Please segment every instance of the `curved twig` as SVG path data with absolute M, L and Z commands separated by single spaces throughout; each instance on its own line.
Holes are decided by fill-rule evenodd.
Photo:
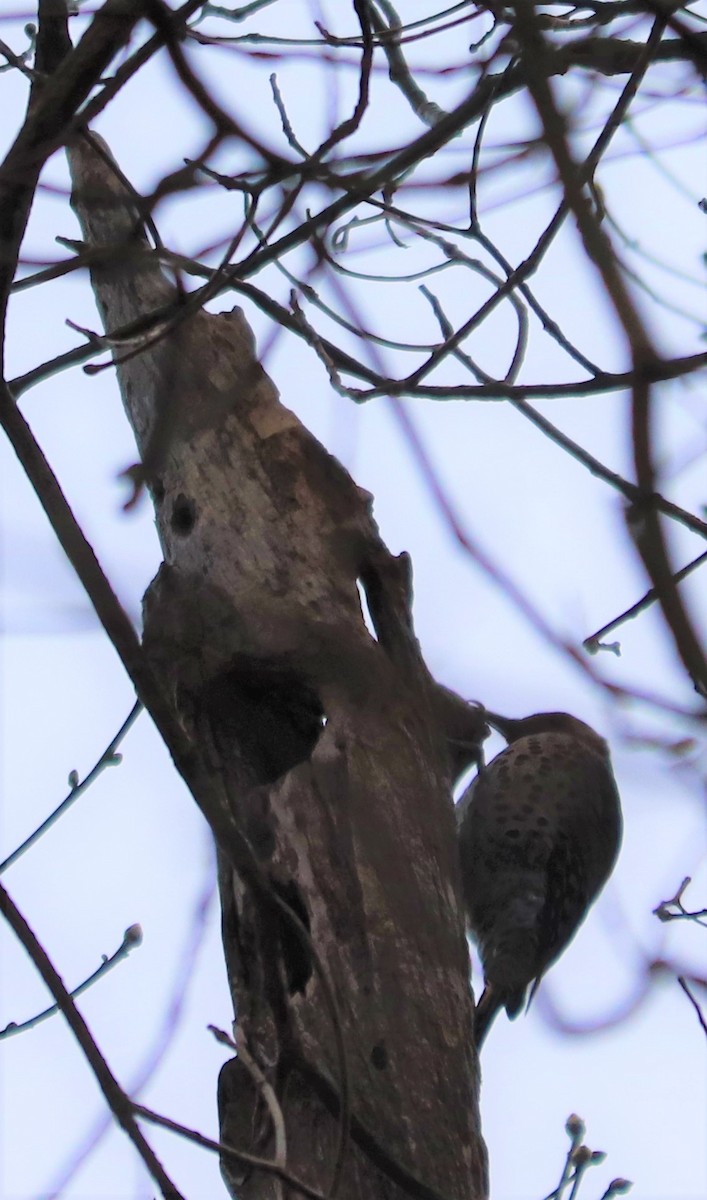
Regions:
M 106 767 L 119 764 L 120 758 L 116 754 L 117 748 L 136 720 L 142 710 L 142 704 L 137 700 L 127 717 L 114 737 L 95 764 L 82 781 L 75 783 L 66 797 L 40 825 L 12 852 L 0 863 L 0 875 L 27 851 L 91 785 Z
M 150 1174 L 166 1200 L 185 1200 L 172 1182 L 136 1124 L 133 1113 L 133 1106 L 113 1075 L 69 993 L 42 946 L 1 883 L 0 886 L 0 911 L 29 955 L 60 1009 L 80 1046 L 114 1116 L 132 1142 Z
M 119 963 L 127 957 L 131 950 L 140 945 L 142 940 L 142 932 L 139 925 L 134 924 L 126 929 L 121 945 L 110 957 L 104 955 L 101 966 L 68 994 L 74 999 L 87 990 Z M 61 1010 L 61 1004 L 57 1003 L 19 1024 L 11 1021 L 4 1029 L 0 1030 L 0 1040 L 14 1036 L 33 1028 Z

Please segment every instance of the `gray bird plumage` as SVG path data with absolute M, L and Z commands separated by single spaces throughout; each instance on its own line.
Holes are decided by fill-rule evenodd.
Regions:
M 620 805 L 606 742 L 585 723 L 565 713 L 540 713 L 517 721 L 486 712 L 486 721 L 504 735 L 509 744 L 477 777 L 463 795 L 457 807 L 462 880 L 469 930 L 477 943 L 484 970 L 485 988 L 476 1010 L 475 1027 L 477 1046 L 482 1042 L 496 1013 L 504 1006 L 510 1018 L 518 1014 L 530 989 L 530 999 L 544 974 L 569 943 L 614 867 L 620 845 L 622 825 Z

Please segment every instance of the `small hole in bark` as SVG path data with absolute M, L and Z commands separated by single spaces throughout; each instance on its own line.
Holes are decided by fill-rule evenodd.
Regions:
M 385 1046 L 382 1042 L 373 1047 L 370 1057 L 372 1065 L 378 1070 L 383 1070 L 387 1068 L 388 1064 L 388 1054 Z
M 171 522 L 171 526 L 175 534 L 179 536 L 187 536 L 192 530 L 196 521 L 196 506 L 192 500 L 180 493 L 174 502 L 172 511 Z
M 160 504 L 164 501 L 165 491 L 164 486 L 160 478 L 155 478 L 151 484 L 150 488 L 153 499 L 156 504 Z

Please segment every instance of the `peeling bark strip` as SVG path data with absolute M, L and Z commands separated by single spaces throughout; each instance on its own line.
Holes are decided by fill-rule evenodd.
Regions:
M 350 1146 L 338 1194 L 343 1198 L 409 1195 L 480 1199 L 486 1192 L 485 1152 L 478 1133 L 477 1068 L 473 1051 L 467 950 L 461 911 L 450 778 L 470 760 L 484 725 L 477 713 L 430 679 L 411 628 L 408 559 L 393 559 L 380 540 L 367 496 L 282 403 L 257 359 L 251 332 L 240 309 L 218 316 L 194 309 L 162 272 L 146 241 L 133 198 L 104 151 L 82 138 L 70 150 L 76 209 L 88 247 L 104 251 L 93 260 L 92 281 L 106 332 L 121 332 L 114 349 L 121 391 L 154 501 L 164 563 L 145 598 L 145 647 L 180 720 L 198 749 L 204 773 L 217 781 L 269 884 L 269 900 L 255 894 L 234 871 L 229 846 L 219 846 L 224 947 L 239 1036 L 277 1091 L 287 1129 L 287 1169 L 323 1192 L 329 1189 L 339 1128 L 336 1115 L 343 1078 L 334 1022 L 344 1045 L 351 1100 Z M 263 1157 L 272 1151 L 271 1122 L 250 1076 L 236 1058 L 223 1069 L 220 1087 L 221 1139 Z M 259 1172 L 229 1185 L 241 1197 L 274 1195 L 273 1179 Z M 371 637 L 362 618 L 357 582 L 363 583 L 378 639 Z M 321 974 L 333 995 L 334 1018 Z

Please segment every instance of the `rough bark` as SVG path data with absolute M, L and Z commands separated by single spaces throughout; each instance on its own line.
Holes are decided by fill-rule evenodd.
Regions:
M 451 781 L 472 755 L 484 725 L 479 715 L 429 677 L 411 626 L 409 562 L 386 551 L 371 515 L 370 499 L 284 405 L 256 357 L 252 334 L 240 309 L 216 315 L 202 311 L 165 276 L 146 239 L 133 196 L 101 147 L 82 137 L 70 148 L 75 207 L 93 257 L 92 280 L 106 332 L 124 331 L 114 344 L 119 383 L 154 503 L 164 562 L 146 597 L 144 644 L 182 725 L 198 749 L 202 770 L 216 781 L 266 884 L 256 890 L 238 869 L 239 851 L 219 838 L 225 956 L 240 1039 L 276 1088 L 287 1130 L 287 1169 L 324 1193 L 330 1188 L 340 1133 L 339 1099 L 351 1097 L 349 1146 L 338 1194 L 343 1197 L 414 1195 L 478 1199 L 486 1193 L 486 1154 L 479 1135 L 469 967 L 458 875 Z M 225 1066 L 219 1086 L 222 1140 L 255 1154 L 272 1155 L 272 1125 L 251 1076 L 236 1058 Z M 261 1170 L 247 1175 L 230 1164 L 223 1174 L 240 1197 L 276 1195 L 281 1184 Z M 368 633 L 358 589 L 364 591 L 376 636 Z

